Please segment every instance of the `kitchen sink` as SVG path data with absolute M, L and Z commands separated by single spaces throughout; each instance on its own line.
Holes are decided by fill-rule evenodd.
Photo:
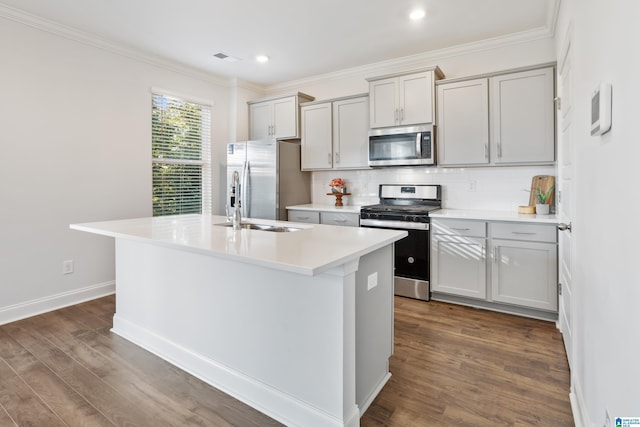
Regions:
M 282 226 L 264 224 L 248 223 L 241 223 L 240 225 L 241 229 L 245 229 L 265 231 L 276 232 L 291 232 L 301 230 L 301 228 Z M 215 224 L 213 225 L 227 227 L 232 227 L 233 224 L 230 222 Z

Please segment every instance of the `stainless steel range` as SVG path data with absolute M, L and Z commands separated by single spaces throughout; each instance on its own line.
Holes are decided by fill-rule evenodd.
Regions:
M 363 206 L 360 211 L 360 225 L 364 227 L 371 227 L 408 230 L 409 236 L 395 243 L 395 294 L 428 301 L 430 293 L 429 282 L 429 224 L 429 213 L 441 208 L 441 190 L 440 185 L 414 185 L 382 184 L 379 188 L 380 203 L 376 205 Z

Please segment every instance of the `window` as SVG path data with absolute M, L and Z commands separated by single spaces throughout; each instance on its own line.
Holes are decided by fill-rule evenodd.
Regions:
M 208 214 L 211 210 L 211 172 L 210 143 L 211 109 L 209 105 L 187 101 L 173 96 L 158 93 L 154 90 L 152 94 L 152 156 L 153 216 L 196 213 Z

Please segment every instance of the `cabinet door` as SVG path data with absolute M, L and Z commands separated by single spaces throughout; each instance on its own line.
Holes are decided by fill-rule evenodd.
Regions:
M 249 139 L 252 140 L 266 139 L 271 138 L 271 131 L 273 111 L 273 104 L 270 102 L 259 102 L 261 103 L 249 104 Z
M 557 311 L 558 305 L 557 282 L 557 246 L 552 243 L 545 243 L 492 239 L 491 247 L 492 253 L 492 297 L 495 301 L 551 311 Z
M 457 236 L 431 234 L 431 287 L 432 291 L 481 299 L 486 299 L 486 282 L 485 239 Z
M 492 156 L 494 163 L 500 164 L 507 163 L 547 163 L 555 161 L 554 88 L 553 68 L 542 69 L 491 77 L 492 133 Z
M 398 86 L 399 92 L 399 123 L 404 126 L 405 125 L 433 123 L 434 119 L 433 82 L 432 72 L 423 72 L 400 77 Z
M 368 97 L 355 98 L 338 101 L 333 102 L 333 145 L 334 167 L 338 169 L 359 168 L 368 168 L 368 141 L 369 119 L 369 106 Z
M 370 128 L 396 126 L 398 118 L 398 102 L 397 98 L 398 90 L 397 88 L 398 82 L 397 78 L 390 78 L 370 82 Z
M 489 113 L 488 80 L 484 78 L 454 83 L 442 84 L 437 87 L 438 111 L 438 136 L 437 140 L 438 148 L 438 164 L 445 165 L 489 164 Z
M 296 138 L 299 136 L 298 127 L 298 108 L 297 101 L 295 96 L 291 96 L 273 101 L 273 137 L 278 138 Z
M 303 170 L 326 169 L 331 169 L 333 165 L 332 158 L 332 104 L 328 101 L 327 103 L 317 104 L 301 107 L 302 125 L 301 150 L 301 166 Z

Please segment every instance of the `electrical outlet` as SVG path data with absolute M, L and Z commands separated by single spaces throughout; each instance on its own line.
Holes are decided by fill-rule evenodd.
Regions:
M 476 190 L 476 181 L 474 180 L 472 180 L 468 182 L 468 191 L 471 192 L 475 192 Z
M 378 276 L 376 271 L 368 276 L 367 286 L 367 290 L 370 290 L 377 286 L 378 282 Z
M 64 261 L 63 262 L 62 273 L 66 275 L 68 274 L 72 274 L 74 271 L 74 267 L 73 260 L 66 260 Z

